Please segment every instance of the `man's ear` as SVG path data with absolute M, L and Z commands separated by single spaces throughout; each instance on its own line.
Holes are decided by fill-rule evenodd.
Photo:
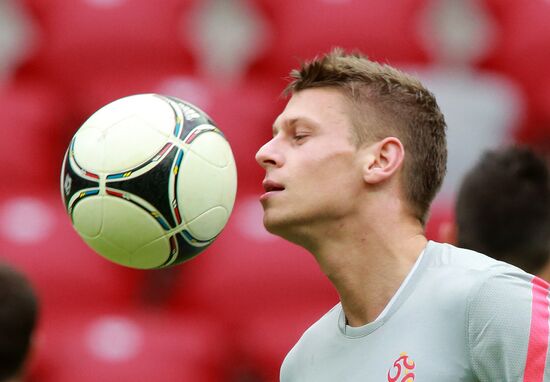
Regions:
M 365 181 L 370 184 L 374 184 L 379 183 L 391 177 L 402 165 L 405 153 L 403 145 L 397 137 L 388 137 L 367 147 L 368 153 L 365 157 L 365 162 L 363 168 L 363 177 Z

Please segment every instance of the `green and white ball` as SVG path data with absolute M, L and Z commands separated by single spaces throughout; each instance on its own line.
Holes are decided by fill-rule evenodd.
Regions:
M 98 110 L 82 125 L 73 138 L 66 153 L 61 174 L 61 189 L 66 209 L 77 232 L 88 245 L 103 257 L 120 265 L 142 269 L 160 268 L 175 265 L 195 257 L 214 241 L 225 225 L 232 211 L 237 187 L 236 167 L 230 145 L 211 119 L 194 105 L 172 97 L 153 94 L 140 94 L 119 99 Z

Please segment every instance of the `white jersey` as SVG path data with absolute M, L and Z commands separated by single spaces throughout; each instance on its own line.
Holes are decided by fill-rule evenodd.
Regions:
M 430 242 L 397 292 L 377 319 L 363 327 L 348 327 L 340 303 L 306 331 L 284 360 L 281 370 L 281 382 L 333 382 L 337 381 L 418 382 L 463 382 L 478 381 L 503 382 L 510 381 L 531 382 L 550 381 L 550 362 L 548 358 L 549 318 L 548 284 L 540 279 L 510 265 L 500 262 L 478 253 L 435 242 Z

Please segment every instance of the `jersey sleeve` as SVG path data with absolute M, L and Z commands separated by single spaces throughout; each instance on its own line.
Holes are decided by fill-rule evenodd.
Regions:
M 548 284 L 543 280 L 519 271 L 516 273 L 512 272 L 493 275 L 484 281 L 473 294 L 469 301 L 467 317 L 470 355 L 474 374 L 479 381 L 524 382 L 550 382 L 550 360 L 548 356 L 549 328 L 549 311 Z

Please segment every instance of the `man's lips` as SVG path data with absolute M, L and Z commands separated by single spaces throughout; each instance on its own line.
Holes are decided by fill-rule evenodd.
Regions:
M 282 185 L 273 181 L 269 180 L 264 180 L 262 184 L 263 187 L 266 192 L 279 191 L 281 191 L 285 189 L 286 188 Z
M 264 180 L 262 183 L 263 189 L 264 187 L 265 193 L 259 199 L 263 200 L 274 194 L 275 192 L 279 192 L 284 190 L 285 188 L 284 186 L 276 182 L 269 180 Z

